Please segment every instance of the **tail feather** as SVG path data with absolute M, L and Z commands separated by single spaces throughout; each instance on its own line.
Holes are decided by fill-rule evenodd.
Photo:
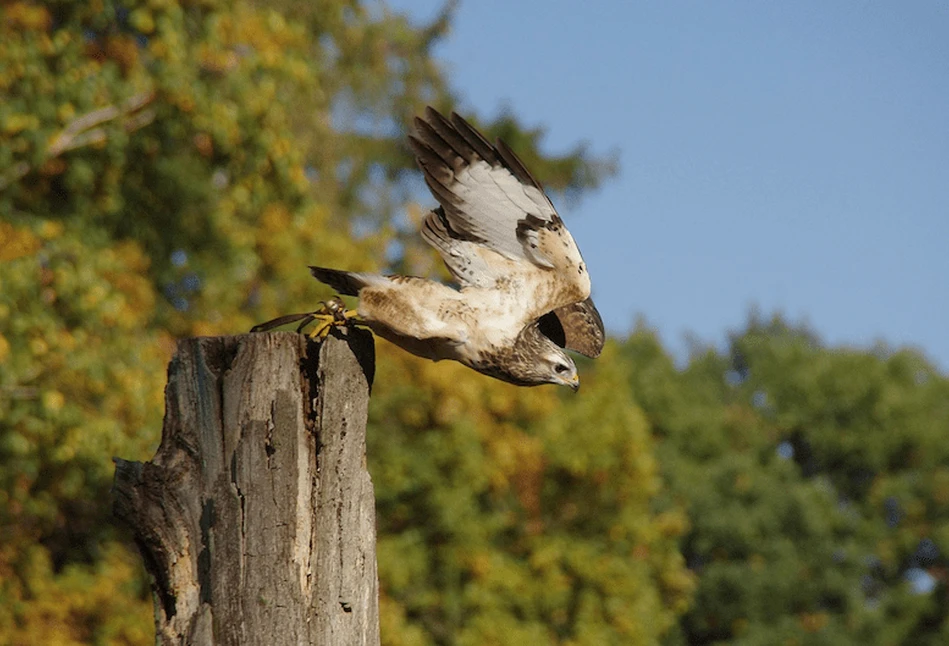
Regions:
M 343 271 L 334 269 L 311 266 L 310 270 L 312 275 L 321 282 L 330 286 L 342 295 L 357 296 L 360 290 L 366 286 L 385 279 L 381 276 L 373 274 Z

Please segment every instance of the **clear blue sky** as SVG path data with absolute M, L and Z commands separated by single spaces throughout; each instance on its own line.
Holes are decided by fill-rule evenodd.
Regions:
M 741 328 L 752 306 L 808 323 L 828 343 L 868 347 L 876 341 L 921 348 L 943 372 L 949 372 L 949 1 L 908 2 L 601 2 L 462 0 L 449 39 L 436 50 L 466 109 L 491 117 L 506 105 L 528 125 L 548 126 L 547 151 L 560 154 L 582 139 L 596 152 L 620 151 L 620 176 L 575 205 L 559 205 L 590 267 L 596 300 L 611 333 L 625 334 L 639 315 L 659 331 L 668 348 L 683 356 L 687 333 L 709 343 L 723 344 L 727 330 Z M 392 0 L 387 4 L 420 20 L 432 19 L 443 2 L 430 0 Z

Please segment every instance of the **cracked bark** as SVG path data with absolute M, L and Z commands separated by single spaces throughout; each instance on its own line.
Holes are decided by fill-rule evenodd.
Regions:
M 182 340 L 169 367 L 162 441 L 154 458 L 145 464 L 117 459 L 113 493 L 115 514 L 131 526 L 148 570 L 154 577 L 157 635 L 161 644 L 306 644 L 379 645 L 373 488 L 365 464 L 365 423 L 374 362 L 372 337 L 367 331 L 335 331 L 321 344 L 287 332 Z

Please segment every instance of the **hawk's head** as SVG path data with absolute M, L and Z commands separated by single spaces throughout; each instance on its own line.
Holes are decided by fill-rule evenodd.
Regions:
M 576 366 L 573 360 L 559 347 L 552 343 L 547 351 L 539 358 L 539 362 L 543 367 L 549 383 L 564 385 L 568 386 L 576 392 L 580 384 Z
M 566 353 L 564 349 L 542 333 L 536 322 L 523 330 L 514 346 L 513 356 L 509 366 L 511 374 L 517 381 L 509 380 L 526 385 L 533 385 L 549 383 L 568 386 L 575 391 L 579 388 L 579 379 L 575 363 Z

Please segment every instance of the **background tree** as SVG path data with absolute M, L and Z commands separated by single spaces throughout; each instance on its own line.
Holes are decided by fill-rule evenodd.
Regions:
M 449 12 L 423 27 L 364 3 L 210 2 L 6 3 L 0 25 L 0 209 L 3 213 L 0 316 L 0 636 L 13 644 L 55 637 L 61 643 L 147 643 L 152 627 L 146 581 L 131 547 L 111 523 L 107 491 L 114 454 L 146 460 L 157 446 L 164 369 L 177 335 L 237 333 L 272 315 L 305 309 L 326 295 L 304 269 L 309 262 L 363 269 L 434 267 L 432 254 L 416 244 L 410 202 L 422 187 L 403 139 L 411 118 L 428 102 L 445 109 L 454 103 L 429 49 L 450 22 Z M 678 513 L 653 514 L 649 500 L 659 490 L 647 427 L 633 405 L 609 408 L 609 386 L 594 386 L 582 407 L 551 392 L 518 390 L 453 366 L 433 366 L 383 348 L 375 399 L 372 459 L 379 494 L 386 639 L 392 643 L 515 643 L 526 636 L 568 643 L 649 643 L 675 622 L 691 587 L 673 540 L 686 524 Z M 524 128 L 509 114 L 492 123 L 474 118 L 489 134 L 503 133 L 554 190 L 575 193 L 595 185 L 612 170 L 612 161 L 593 158 L 581 147 L 559 159 L 539 152 L 542 130 Z M 578 439 L 593 433 L 603 444 Z
M 745 330 L 734 334 L 726 352 L 698 348 L 684 370 L 677 370 L 652 333 L 640 328 L 622 348 L 632 362 L 633 393 L 656 431 L 659 457 L 672 499 L 687 505 L 691 528 L 682 541 L 682 552 L 699 581 L 695 600 L 668 643 L 805 644 L 874 643 L 941 643 L 945 638 L 945 544 L 939 484 L 947 456 L 938 439 L 947 429 L 947 381 L 916 353 L 825 348 L 807 328 L 792 327 L 778 317 L 767 322 L 754 315 Z
M 654 644 L 686 606 L 693 583 L 676 548 L 676 540 L 688 523 L 677 508 L 656 514 L 651 502 L 661 487 L 647 422 L 622 388 L 626 367 L 609 346 L 594 368 L 585 371 L 581 399 L 549 389 L 521 389 L 492 380 L 471 379 L 463 366 L 428 363 L 400 353 L 385 357 L 377 383 L 389 385 L 371 409 L 369 454 L 377 492 L 384 642 L 395 644 L 518 644 L 527 643 Z

